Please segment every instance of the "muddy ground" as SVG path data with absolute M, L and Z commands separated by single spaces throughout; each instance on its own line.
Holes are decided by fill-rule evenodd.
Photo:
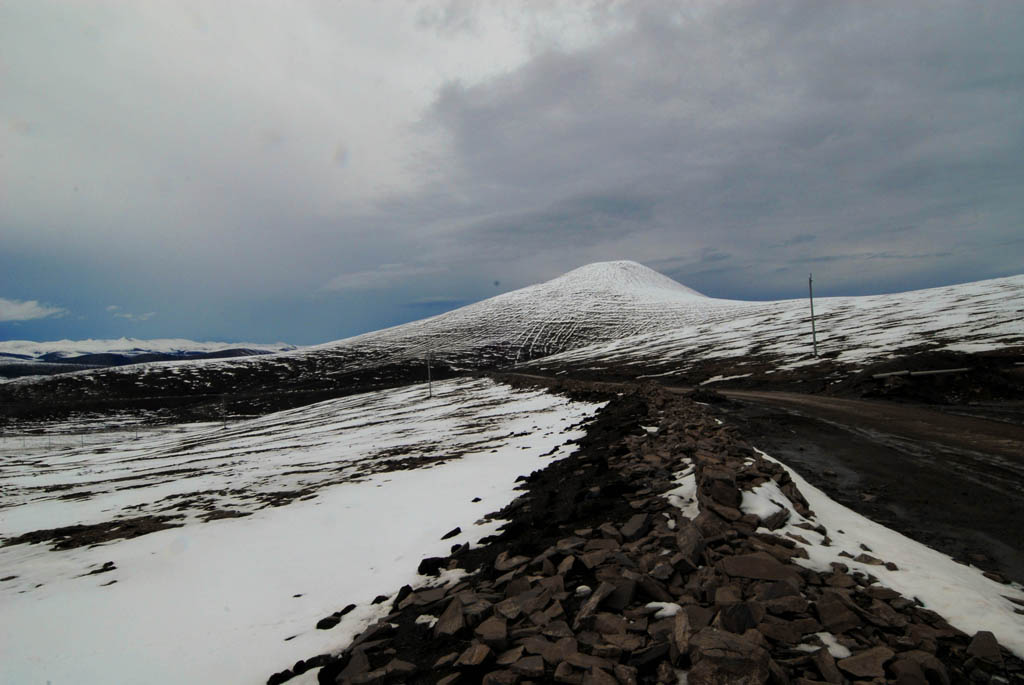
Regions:
M 739 428 L 751 443 L 787 464 L 832 498 L 866 516 L 956 558 L 1015 581 L 1024 582 L 1024 475 L 1024 426 L 988 419 L 951 415 L 937 408 L 880 401 L 841 401 L 819 396 L 724 390 L 730 399 L 707 397 L 720 417 Z

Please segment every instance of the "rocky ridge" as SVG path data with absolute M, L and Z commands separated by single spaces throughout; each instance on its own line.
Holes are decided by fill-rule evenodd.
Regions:
M 968 637 L 919 604 L 838 563 L 822 574 L 793 562 L 806 554 L 799 534 L 776 535 L 789 513 L 784 510 L 764 519 L 740 511 L 742 493 L 773 479 L 798 514 L 813 521 L 813 513 L 784 468 L 759 456 L 730 426 L 722 425 L 697 404 L 649 385 L 612 397 L 572 456 L 524 478 L 524 494 L 495 517 L 510 520 L 501 533 L 477 548 L 455 547 L 448 558 L 424 559 L 419 571 L 439 579 L 419 587 L 403 587 L 393 599 L 390 614 L 364 631 L 340 654 L 315 656 L 269 678 L 278 684 L 318 666 L 320 683 L 677 683 L 684 672 L 690 685 L 713 683 L 1011 683 L 1024 682 L 1024 665 L 984 631 Z M 340 622 L 344 609 L 320 623 L 326 629 Z M 592 387 L 569 383 L 558 389 L 592 392 Z M 824 527 L 807 524 L 827 537 Z

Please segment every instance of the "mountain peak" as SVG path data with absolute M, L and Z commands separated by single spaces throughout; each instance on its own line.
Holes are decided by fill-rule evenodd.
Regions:
M 608 290 L 633 291 L 639 296 L 647 297 L 654 296 L 660 291 L 667 291 L 663 294 L 675 298 L 684 295 L 704 298 L 702 294 L 640 263 L 629 260 L 614 260 L 616 261 L 595 262 L 577 268 L 545 284 L 557 287 L 571 284 L 590 288 L 597 291 Z

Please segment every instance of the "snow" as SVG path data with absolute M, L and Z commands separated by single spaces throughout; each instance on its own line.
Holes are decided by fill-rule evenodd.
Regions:
M 809 559 L 794 558 L 794 562 L 819 571 L 828 571 L 832 562 L 843 563 L 851 569 L 875 576 L 879 583 L 909 598 L 917 598 L 927 608 L 939 613 L 952 625 L 969 635 L 981 630 L 991 630 L 1003 646 L 1020 656 L 1024 656 L 1024 617 L 1014 612 L 1015 606 L 1007 597 L 1024 601 L 1024 588 L 1016 584 L 1002 585 L 987 578 L 977 568 L 957 563 L 952 558 L 872 521 L 836 502 L 810 484 L 793 470 L 787 469 L 814 513 L 814 519 L 808 520 L 799 515 L 772 480 L 744 495 L 741 508 L 744 513 L 770 513 L 783 506 L 790 510 L 790 517 L 785 526 L 772 532 L 783 535 L 787 533 L 807 539 L 810 544 L 801 545 L 808 553 Z M 896 564 L 897 570 L 889 570 L 883 566 L 859 562 L 838 554 L 843 551 L 855 557 L 863 552 L 862 545 L 870 549 L 869 556 Z M 826 547 L 822 535 L 797 526 L 801 522 L 824 525 L 832 542 Z M 761 452 L 765 458 L 783 464 Z
M 242 501 L 250 516 L 200 523 L 191 508 L 185 508 L 186 526 L 92 547 L 50 552 L 45 546 L 21 544 L 0 548 L 0 569 L 18 578 L 0 583 L 0 682 L 260 682 L 303 657 L 341 649 L 369 622 L 383 615 L 389 604 L 370 605 L 376 595 L 393 593 L 404 584 L 426 582 L 414 572 L 421 558 L 446 554 L 453 544 L 472 543 L 496 531 L 502 522 L 480 520 L 515 498 L 515 479 L 572 452 L 566 441 L 583 435 L 579 425 L 599 407 L 536 391 L 517 391 L 482 379 L 435 383 L 435 402 L 427 401 L 422 387 L 393 390 L 337 400 L 237 424 L 225 431 L 207 424 L 139 439 L 140 445 L 110 445 L 110 452 L 91 451 L 97 470 L 87 468 L 88 450 L 36 455 L 32 471 L 21 473 L 15 493 L 4 491 L 0 506 L 5 535 L 12 520 L 18 530 L 27 529 L 37 510 L 46 521 L 108 520 L 120 513 L 147 511 L 168 488 L 239 489 L 297 485 L 282 469 L 286 464 L 319 464 L 308 477 L 313 488 L 323 482 L 322 471 L 397 458 L 395 451 L 445 458 L 426 468 L 370 473 L 314 489 L 317 497 L 261 509 Z M 33 478 L 100 490 L 91 500 L 66 501 L 31 487 Z M 195 478 L 152 479 L 143 466 L 152 459 L 158 472 L 177 460 L 202 469 Z M 316 620 L 353 602 L 359 606 L 331 630 L 315 630 Z M 242 453 L 252 442 L 267 441 L 272 447 L 255 455 Z M 96 575 L 82 575 L 113 560 L 116 570 Z M 464 532 L 449 541 L 440 538 L 457 525 Z M 132 489 L 105 488 L 104 483 L 128 483 Z M 448 573 L 441 581 L 455 582 L 459 573 Z
M 0 354 L 16 354 L 34 358 L 38 358 L 48 354 L 55 354 L 61 357 L 72 357 L 91 354 L 111 353 L 132 356 L 153 353 L 173 354 L 204 353 L 233 349 L 243 349 L 267 352 L 276 352 L 299 349 L 295 346 L 280 342 L 271 344 L 243 342 L 234 343 L 222 342 L 202 342 L 183 339 L 139 339 L 123 337 L 119 339 L 107 339 L 65 340 L 40 342 L 25 340 L 14 340 L 0 341 Z
M 921 346 L 965 352 L 975 352 L 1024 344 L 1024 275 L 901 293 L 871 296 L 815 298 L 818 351 L 821 356 L 857 366 L 897 354 L 900 349 Z M 708 301 L 705 319 L 694 316 L 673 328 L 576 348 L 532 362 L 527 368 L 540 369 L 574 366 L 593 371 L 633 364 L 644 369 L 645 379 L 685 373 L 698 362 L 737 358 L 733 378 L 744 377 L 743 364 L 758 366 L 766 359 L 776 359 L 776 370 L 792 369 L 820 362 L 811 353 L 811 326 L 807 299 L 767 302 Z M 708 381 L 727 380 L 719 376 Z
M 667 618 L 675 616 L 682 608 L 679 604 L 670 602 L 650 602 L 645 605 L 647 609 L 654 609 L 658 610 L 654 613 L 654 618 L 659 619 Z

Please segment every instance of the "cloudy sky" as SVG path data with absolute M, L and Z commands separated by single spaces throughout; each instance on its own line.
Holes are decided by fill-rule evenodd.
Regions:
M 72 1 L 0 0 L 0 340 L 131 336 L 316 343 L 415 319 L 549 278 L 590 261 L 636 259 L 708 295 L 756 300 L 802 296 L 811 270 L 820 295 L 886 292 L 1009 275 L 1024 271 L 1024 5 L 1018 2 L 564 2 L 232 0 Z

